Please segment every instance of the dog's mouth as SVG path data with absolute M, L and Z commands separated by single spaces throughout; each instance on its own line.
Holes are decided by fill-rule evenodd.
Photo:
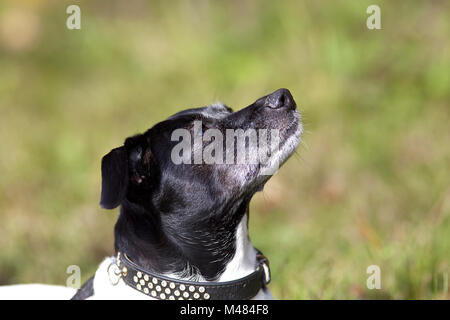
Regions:
M 258 140 L 256 149 L 247 144 L 248 150 L 248 154 L 258 154 L 258 160 L 256 164 L 247 162 L 247 166 L 239 166 L 239 171 L 246 171 L 245 181 L 241 181 L 245 189 L 260 191 L 264 185 L 278 170 L 294 152 L 300 143 L 303 130 L 301 119 L 297 106 L 289 90 L 285 89 L 279 89 L 273 93 L 259 99 L 254 103 L 248 107 L 232 114 L 230 118 L 237 123 L 249 130 L 253 128 L 258 131 Z
M 300 142 L 303 129 L 301 122 L 300 115 L 296 110 L 293 114 L 293 119 L 285 129 L 280 130 L 281 140 L 279 145 L 275 149 L 271 150 L 271 154 L 267 162 L 261 163 L 259 175 L 273 175 L 287 160 L 294 152 L 298 146 Z
M 273 175 L 293 153 L 299 144 L 303 130 L 301 122 L 301 117 L 297 109 L 297 105 L 288 89 L 280 89 L 258 100 L 249 108 L 254 108 L 258 113 L 263 122 L 263 126 L 270 128 L 271 133 L 268 139 L 269 143 L 268 154 L 271 156 L 266 157 L 259 162 L 259 170 L 258 175 L 269 176 Z

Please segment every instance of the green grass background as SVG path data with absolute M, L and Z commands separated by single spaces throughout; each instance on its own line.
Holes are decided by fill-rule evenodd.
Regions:
M 254 244 L 270 258 L 273 278 L 270 288 L 277 299 L 356 299 L 377 298 L 400 299 L 450 299 L 445 281 L 450 271 L 450 3 L 446 1 L 204 1 L 7 1 L 0 2 L 0 284 L 35 282 L 65 284 L 67 265 L 81 266 L 83 281 L 93 273 L 103 257 L 113 252 L 113 228 L 118 212 L 99 209 L 100 158 L 111 149 L 121 144 L 125 137 L 142 132 L 157 122 L 182 109 L 204 105 L 220 100 L 237 109 L 247 106 L 257 98 L 283 86 L 291 90 L 301 110 L 306 131 L 298 151 L 253 200 L 250 218 L 250 233 Z M 82 30 L 69 30 L 65 27 L 68 4 L 79 4 L 82 14 Z M 382 30 L 368 30 L 366 9 L 371 3 L 381 6 Z M 368 290 L 366 268 L 374 264 L 381 267 L 381 290 Z

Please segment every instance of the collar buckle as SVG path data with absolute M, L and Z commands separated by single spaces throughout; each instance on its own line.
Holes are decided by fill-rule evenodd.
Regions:
M 122 276 L 122 273 L 119 267 L 116 263 L 112 262 L 111 262 L 108 267 L 107 270 L 108 277 L 110 282 L 113 286 L 116 286 L 119 282 Z
M 263 254 L 259 252 L 257 255 L 257 259 L 259 262 L 259 268 L 261 268 L 262 266 L 264 273 L 264 277 L 263 281 L 264 285 L 266 285 L 270 283 L 271 279 L 271 275 L 268 258 L 263 255 Z
M 264 284 L 266 285 L 270 283 L 271 279 L 271 275 L 269 265 L 267 263 L 263 262 L 262 266 L 264 270 L 265 279 L 264 280 Z

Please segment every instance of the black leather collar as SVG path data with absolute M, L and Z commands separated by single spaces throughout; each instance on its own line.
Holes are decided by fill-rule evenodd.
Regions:
M 175 279 L 156 274 L 141 268 L 129 259 L 126 254 L 118 252 L 116 265 L 118 268 L 116 275 L 123 279 L 126 284 L 140 292 L 156 299 L 165 300 L 244 300 L 253 298 L 256 294 L 270 282 L 270 276 L 269 261 L 260 252 L 257 256 L 258 264 L 254 272 L 243 278 L 236 280 L 225 282 L 203 282 L 187 281 Z

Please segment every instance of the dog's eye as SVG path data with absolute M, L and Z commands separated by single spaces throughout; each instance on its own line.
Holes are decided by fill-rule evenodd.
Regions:
M 190 131 L 192 136 L 203 136 L 207 130 L 211 128 L 211 127 L 206 124 L 206 126 L 201 120 L 197 120 L 193 122 L 192 122 L 187 129 Z M 200 127 L 200 123 L 201 121 L 201 125 Z
M 206 132 L 205 131 L 209 129 L 209 128 L 202 123 L 201 130 L 198 130 L 197 135 L 200 136 L 204 136 L 202 135 Z

